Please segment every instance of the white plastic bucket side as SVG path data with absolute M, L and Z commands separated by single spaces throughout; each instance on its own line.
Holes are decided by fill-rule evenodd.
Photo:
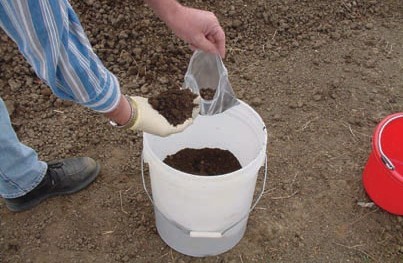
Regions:
M 201 240 L 195 243 L 193 238 L 184 236 L 182 241 L 172 241 L 170 236 L 174 235 L 175 228 L 169 221 L 173 221 L 177 224 L 191 231 L 209 232 L 219 232 L 224 230 L 236 221 L 243 220 L 227 233 L 231 240 L 216 240 L 215 248 L 229 249 L 241 239 L 245 230 L 247 219 L 242 217 L 247 216 L 252 202 L 258 171 L 264 161 L 267 141 L 267 133 L 263 122 L 258 114 L 246 104 L 243 102 L 221 114 L 210 116 L 199 116 L 192 125 L 182 133 L 163 138 L 144 133 L 143 146 L 144 161 L 149 162 L 152 193 L 156 209 L 157 227 L 161 236 L 168 244 L 183 253 L 197 256 L 216 253 L 213 249 L 201 244 Z M 165 165 L 162 161 L 168 154 L 173 154 L 184 148 L 204 148 L 206 147 L 219 148 L 231 151 L 239 160 L 243 168 L 232 173 L 218 176 L 197 176 L 184 173 Z M 198 249 L 192 250 L 195 245 Z M 163 218 L 157 214 L 163 214 Z M 174 242 L 182 244 L 171 244 Z M 168 222 L 164 222 L 167 217 Z

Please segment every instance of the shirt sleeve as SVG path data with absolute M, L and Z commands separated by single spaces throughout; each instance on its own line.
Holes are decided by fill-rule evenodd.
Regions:
M 62 99 L 74 101 L 84 106 L 103 113 L 111 111 L 117 106 L 120 96 L 119 82 L 114 74 L 107 70 L 93 50 L 75 12 L 67 0 L 21 0 L 17 1 L 11 0 L 0 0 L 0 25 L 4 30 L 16 43 L 19 49 L 40 78 L 50 87 L 55 95 Z

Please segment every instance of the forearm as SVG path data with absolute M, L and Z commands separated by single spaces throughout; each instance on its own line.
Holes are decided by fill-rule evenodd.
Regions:
M 111 72 L 107 70 L 93 51 L 83 29 L 79 23 L 79 20 L 71 6 L 66 1 L 54 1 L 50 2 L 45 0 L 37 1 L 10 1 L 0 0 L 0 25 L 4 30 L 16 43 L 24 56 L 40 78 L 51 88 L 55 95 L 62 99 L 71 100 L 99 112 L 109 112 L 116 108 L 120 97 L 120 87 L 117 79 Z
M 130 119 L 132 110 L 131 111 L 131 106 L 128 101 L 124 95 L 121 95 L 117 107 L 110 112 L 104 114 L 106 117 L 115 122 L 119 125 L 123 125 L 127 123 Z
M 158 17 L 166 23 L 169 24 L 171 19 L 175 17 L 175 15 L 183 6 L 175 0 L 144 0 L 147 5 L 156 13 Z

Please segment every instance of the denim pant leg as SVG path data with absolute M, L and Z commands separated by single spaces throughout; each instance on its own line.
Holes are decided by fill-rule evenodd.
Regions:
M 4 198 L 15 198 L 24 195 L 38 185 L 41 181 L 46 173 L 47 167 L 46 163 L 38 160 L 37 153 L 32 149 L 21 143 L 18 139 L 15 132 L 12 128 L 8 112 L 2 99 L 0 97 L 0 195 Z

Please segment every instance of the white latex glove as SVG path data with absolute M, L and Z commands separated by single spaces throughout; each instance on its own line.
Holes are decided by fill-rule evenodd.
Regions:
M 147 98 L 136 96 L 132 96 L 131 99 L 132 106 L 135 110 L 137 115 L 136 120 L 134 124 L 130 129 L 135 130 L 140 130 L 152 134 L 160 136 L 165 137 L 171 134 L 177 133 L 182 131 L 190 125 L 192 124 L 194 118 L 196 118 L 199 113 L 200 109 L 200 103 L 201 99 L 199 95 L 194 101 L 197 106 L 194 107 L 192 113 L 192 117 L 186 120 L 184 123 L 174 126 L 168 122 L 168 120 L 164 117 L 156 110 L 152 107 Z

